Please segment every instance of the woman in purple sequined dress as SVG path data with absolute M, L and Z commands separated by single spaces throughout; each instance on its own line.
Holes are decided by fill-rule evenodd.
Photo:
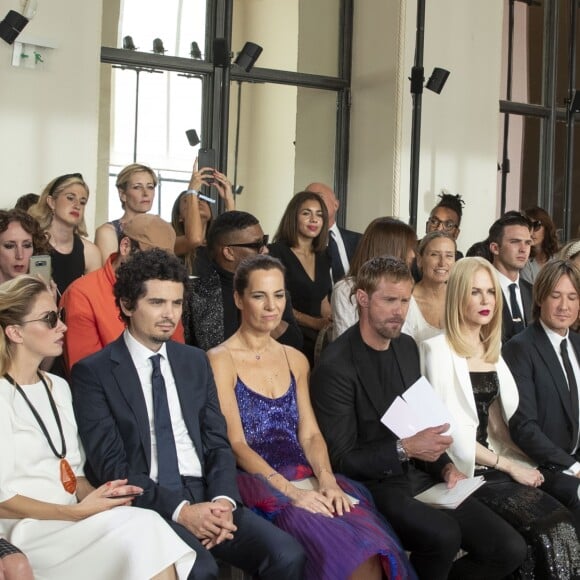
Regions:
M 312 580 L 364 579 L 371 580 L 386 577 L 393 579 L 415 578 L 415 574 L 396 536 L 386 521 L 373 509 L 368 492 L 361 486 L 332 472 L 326 446 L 315 419 L 308 393 L 308 364 L 305 357 L 294 349 L 280 345 L 269 333 L 279 324 L 285 303 L 284 268 L 278 260 L 263 254 L 246 259 L 239 267 L 234 282 L 236 306 L 241 310 L 241 326 L 232 337 L 208 353 L 214 371 L 221 407 L 227 421 L 228 435 L 241 470 L 238 479 L 242 497 L 247 505 L 299 540 L 309 554 L 304 578 Z M 310 490 L 296 486 L 298 480 L 303 484 L 312 484 Z

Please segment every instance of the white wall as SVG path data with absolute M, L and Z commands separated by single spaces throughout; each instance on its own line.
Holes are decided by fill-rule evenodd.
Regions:
M 12 47 L 0 39 L 0 127 L 2 142 L 0 147 L 1 207 L 10 207 L 22 193 L 38 192 L 53 178 L 62 173 L 81 172 L 92 191 L 96 184 L 99 89 L 99 57 L 101 41 L 101 14 L 102 0 L 83 1 L 65 0 L 40 0 L 38 12 L 18 39 L 43 38 L 57 45 L 54 49 L 41 51 L 45 62 L 35 70 L 11 66 Z M 0 0 L 0 19 L 10 9 L 21 11 L 18 0 Z M 94 196 L 89 201 L 87 212 L 87 224 L 91 230 L 94 225 Z
M 438 0 L 427 4 L 426 14 L 424 63 L 427 79 L 435 65 L 450 70 L 451 74 L 441 96 L 426 90 L 423 100 L 418 216 L 418 234 L 423 234 L 425 221 L 441 189 L 463 194 L 466 204 L 459 245 L 463 249 L 486 236 L 488 227 L 496 217 L 496 195 L 499 128 L 499 111 L 503 4 L 502 0 Z M 416 1 L 386 2 L 378 0 L 355 3 L 355 32 L 351 156 L 348 208 L 349 224 L 360 229 L 376 215 L 398 214 L 404 221 L 408 220 L 411 119 L 411 98 L 408 78 L 414 61 L 416 23 Z

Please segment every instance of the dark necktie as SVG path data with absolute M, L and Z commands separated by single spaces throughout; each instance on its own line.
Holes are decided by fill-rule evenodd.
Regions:
M 335 283 L 342 279 L 345 275 L 345 273 L 337 243 L 335 239 L 335 235 L 333 231 L 330 231 L 329 240 L 329 244 L 328 246 L 331 263 L 332 279 L 334 284 Z
M 573 452 L 577 446 L 578 432 L 579 408 L 578 388 L 575 375 L 569 357 L 567 346 L 567 339 L 563 339 L 560 344 L 561 355 L 567 377 L 571 404 L 571 411 L 574 421 L 576 438 L 573 443 Z
M 176 491 L 180 490 L 182 486 L 178 463 L 176 447 L 172 428 L 165 383 L 160 367 L 160 354 L 149 357 L 153 365 L 152 383 L 154 423 L 157 451 L 158 473 L 158 483 L 163 487 Z
M 516 334 L 520 332 L 525 328 L 525 324 L 524 319 L 519 306 L 516 294 L 517 285 L 513 283 L 509 285 L 510 301 L 511 310 L 513 326 L 514 331 Z

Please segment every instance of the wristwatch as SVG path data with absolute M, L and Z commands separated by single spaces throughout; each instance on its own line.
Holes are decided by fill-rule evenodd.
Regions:
M 409 458 L 408 454 L 405 449 L 401 439 L 396 440 L 396 447 L 398 458 L 400 462 L 405 462 L 409 460 Z

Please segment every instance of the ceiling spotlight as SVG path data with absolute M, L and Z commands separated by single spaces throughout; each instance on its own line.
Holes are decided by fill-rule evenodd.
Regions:
M 153 41 L 153 48 L 152 52 L 156 54 L 165 54 L 166 50 L 167 49 L 164 49 L 163 41 L 159 38 L 155 38 Z
M 197 42 L 193 41 L 191 44 L 190 50 L 190 54 L 191 58 L 199 60 L 203 59 L 202 58 L 202 54 Z
M 0 37 L 9 44 L 12 44 L 29 21 L 25 16 L 11 9 L 0 23 Z
M 123 49 L 128 50 L 135 51 L 136 49 L 134 42 L 131 36 L 128 35 L 123 38 Z
M 427 80 L 426 88 L 438 94 L 440 94 L 443 89 L 446 82 L 451 72 L 442 68 L 435 67 L 428 81 Z
M 260 55 L 263 50 L 261 46 L 251 42 L 246 42 L 244 46 L 234 61 L 236 65 L 237 65 L 243 69 L 247 72 L 250 72 Z

